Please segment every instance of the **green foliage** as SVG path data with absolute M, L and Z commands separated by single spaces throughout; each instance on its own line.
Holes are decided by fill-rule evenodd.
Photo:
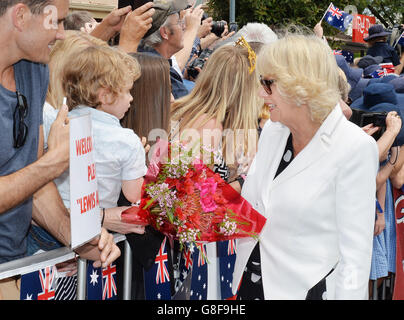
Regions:
M 236 0 L 236 21 L 240 27 L 249 22 L 259 22 L 268 24 L 272 29 L 277 29 L 290 24 L 303 25 L 312 28 L 318 23 L 323 16 L 331 1 L 329 0 L 262 0 Z M 353 5 L 357 7 L 358 13 L 362 13 L 365 8 L 368 8 L 379 20 L 383 19 L 387 24 L 404 23 L 402 16 L 404 15 L 404 9 L 403 0 L 342 0 L 338 1 L 332 1 L 334 5 L 343 10 L 348 5 Z M 210 0 L 208 4 L 213 17 L 217 20 L 224 20 L 229 21 L 229 0 Z M 331 35 L 339 31 L 325 24 L 323 24 L 326 34 Z M 401 20 L 399 15 L 401 12 Z

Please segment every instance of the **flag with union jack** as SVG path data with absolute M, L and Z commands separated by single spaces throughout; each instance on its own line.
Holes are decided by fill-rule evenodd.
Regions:
M 93 268 L 93 262 L 89 261 L 87 265 L 87 300 L 117 300 L 116 272 L 116 265 L 112 264 L 104 268 Z
M 336 55 L 342 55 L 344 57 L 348 64 L 352 64 L 354 60 L 354 54 L 352 52 L 345 50 L 333 50 L 333 54 Z
M 353 16 L 344 12 L 344 11 L 336 7 L 331 3 L 328 8 L 324 16 L 325 21 L 330 25 L 336 28 L 341 31 L 345 31 L 348 26 L 352 21 L 353 20 Z
M 168 264 L 171 257 L 169 252 L 170 250 L 169 242 L 167 237 L 164 237 L 159 250 L 156 256 L 154 266 L 149 270 L 144 270 L 145 294 L 145 300 L 171 300 L 171 282 L 169 268 Z
M 55 266 L 49 266 L 49 267 L 23 275 L 22 275 L 21 279 L 20 300 L 55 300 L 57 277 L 57 270 Z
M 220 276 L 220 282 L 221 296 L 222 300 L 229 299 L 233 297 L 232 288 L 233 274 L 236 257 L 236 242 L 234 238 L 232 240 L 217 242 L 219 262 Z
M 175 300 L 207 300 L 208 284 L 208 265 L 206 244 L 198 243 L 196 246 L 188 244 L 185 245 L 181 255 L 179 266 L 179 276 L 176 280 L 176 286 L 175 284 L 176 293 L 173 298 Z
M 206 244 L 201 243 L 196 246 L 194 250 L 193 257 L 192 278 L 190 292 L 190 300 L 207 300 L 208 278 L 208 272 Z
M 379 66 L 380 68 L 371 73 L 370 76 L 373 78 L 382 78 L 391 74 L 394 74 L 394 65 L 391 63 L 383 63 L 379 64 Z
M 195 251 L 195 246 L 190 247 L 189 244 L 185 244 L 183 250 L 180 252 L 180 256 L 175 280 L 175 290 L 177 298 L 182 295 L 178 295 L 179 291 L 184 291 L 184 286 L 189 292 L 192 281 L 190 281 L 192 274 L 192 269 L 194 262 L 193 256 Z M 187 297 L 190 295 L 188 293 Z M 184 298 L 179 298 L 182 299 Z
M 117 298 L 116 274 L 116 265 L 112 264 L 103 269 L 102 267 L 102 279 L 103 289 L 102 300 L 116 300 Z

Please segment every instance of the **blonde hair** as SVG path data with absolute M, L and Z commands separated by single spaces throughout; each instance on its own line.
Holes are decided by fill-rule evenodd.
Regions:
M 338 85 L 339 77 L 337 64 L 330 48 L 318 37 L 311 35 L 287 34 L 285 37 L 261 49 L 258 59 L 257 66 L 260 75 L 274 79 L 280 94 L 288 100 L 293 102 L 298 105 L 306 105 L 310 108 L 311 118 L 314 122 L 322 123 L 338 102 L 340 98 L 340 94 Z
M 201 127 L 211 120 L 215 119 L 222 124 L 224 130 L 229 129 L 235 130 L 240 129 L 244 129 L 244 151 L 249 149 L 249 129 L 255 129 L 256 135 L 260 108 L 263 103 L 262 99 L 258 97 L 259 82 L 255 70 L 251 75 L 249 71 L 250 66 L 247 49 L 239 46 L 230 46 L 223 46 L 215 50 L 206 63 L 203 70 L 198 77 L 194 88 L 190 94 L 176 101 L 172 106 L 172 121 L 180 121 L 179 128 L 180 132 L 187 128 L 192 128 L 202 117 L 205 120 L 199 125 Z M 229 164 L 234 163 L 234 159 L 227 159 L 225 154 L 225 161 Z M 222 147 L 224 151 L 226 147 L 226 139 L 223 139 Z
M 263 119 L 267 120 L 270 119 L 270 107 L 266 104 L 264 103 L 261 109 L 260 116 L 259 114 L 259 119 Z
M 98 91 L 102 88 L 108 89 L 114 99 L 110 102 L 113 103 L 124 87 L 132 83 L 140 77 L 140 66 L 136 60 L 124 52 L 114 48 L 105 46 L 92 45 L 70 56 L 70 62 L 65 65 L 62 78 L 63 88 L 67 98 L 67 103 L 70 109 L 74 108 L 78 105 L 84 105 L 95 108 L 99 106 Z
M 351 87 L 347 81 L 346 75 L 345 75 L 344 71 L 340 68 L 338 68 L 339 74 L 339 80 L 338 84 L 339 86 L 339 90 L 341 94 L 341 97 L 344 102 L 347 102 L 348 100 L 348 96 L 351 89 Z
M 51 51 L 50 56 L 49 68 L 50 72 L 49 77 L 49 83 L 46 101 L 56 109 L 60 108 L 62 104 L 64 95 L 66 95 L 63 86 L 62 77 L 66 64 L 71 63 L 71 56 L 76 54 L 87 47 L 96 45 L 108 47 L 107 43 L 86 33 L 78 31 L 67 30 L 65 33 L 65 40 L 57 40 Z

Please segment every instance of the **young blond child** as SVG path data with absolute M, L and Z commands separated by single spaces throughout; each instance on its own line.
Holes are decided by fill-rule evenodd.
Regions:
M 65 65 L 61 74 L 61 81 L 70 111 L 69 116 L 70 118 L 87 114 L 91 115 L 92 121 L 94 156 L 98 185 L 100 208 L 116 208 L 121 189 L 128 200 L 134 203 L 139 200 L 143 178 L 147 171 L 145 163 L 145 151 L 139 138 L 132 130 L 121 127 L 120 121 L 128 110 L 133 99 L 130 93 L 133 84 L 140 76 L 140 66 L 135 59 L 123 52 L 111 47 L 92 44 L 87 45 L 89 46 L 69 56 L 69 62 Z M 66 171 L 60 178 L 55 180 L 57 186 L 66 207 L 70 209 L 69 184 L 69 175 Z M 44 110 L 44 119 L 45 141 L 53 118 L 54 109 L 48 105 Z

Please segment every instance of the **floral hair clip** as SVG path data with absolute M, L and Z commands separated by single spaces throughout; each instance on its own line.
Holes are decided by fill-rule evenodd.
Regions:
M 256 54 L 249 44 L 242 35 L 237 41 L 235 44 L 237 47 L 237 45 L 247 49 L 248 51 L 248 57 L 250 65 L 249 71 L 251 75 L 252 74 L 256 67 Z

